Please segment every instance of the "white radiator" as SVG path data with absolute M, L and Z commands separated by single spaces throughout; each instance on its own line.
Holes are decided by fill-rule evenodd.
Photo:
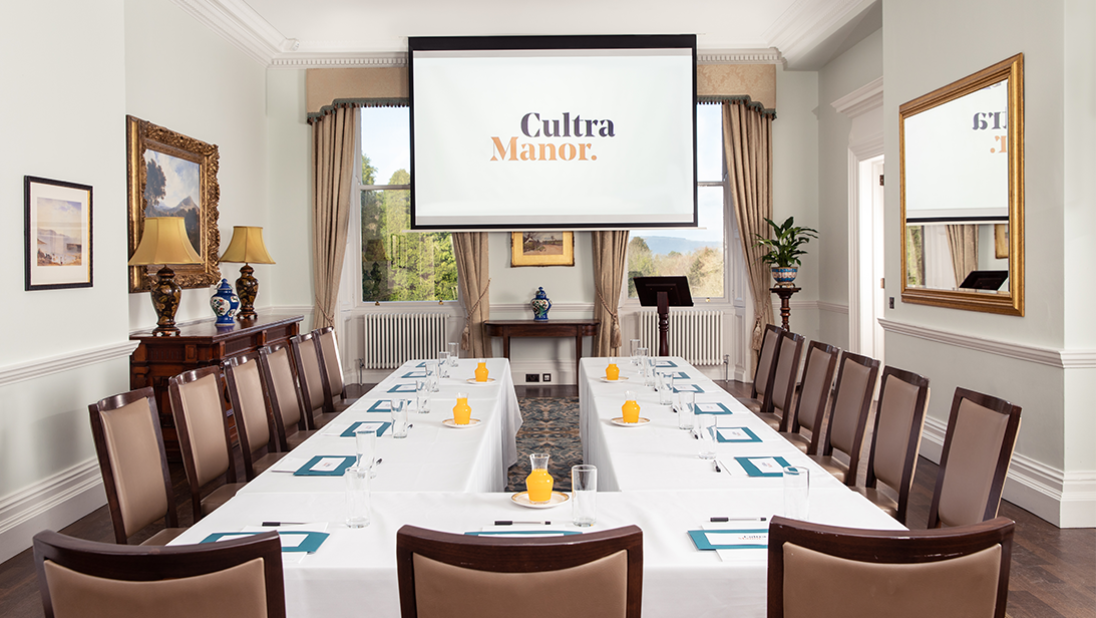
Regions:
M 446 349 L 447 336 L 446 323 L 448 314 L 436 313 L 420 313 L 416 314 L 364 314 L 364 368 L 369 369 L 388 369 L 398 367 L 406 361 L 417 358 L 422 359 L 436 358 L 438 352 Z
M 724 355 L 723 340 L 723 313 L 719 311 L 685 311 L 671 309 L 669 315 L 668 343 L 670 355 L 682 357 L 692 365 L 715 365 L 722 364 Z M 658 354 L 658 313 L 653 311 L 643 311 L 637 313 L 639 321 L 639 338 L 652 356 Z

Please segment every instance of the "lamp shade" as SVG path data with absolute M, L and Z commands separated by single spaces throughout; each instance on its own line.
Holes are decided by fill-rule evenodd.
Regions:
M 144 231 L 138 247 L 129 261 L 128 265 L 181 264 L 199 264 L 203 261 L 201 257 L 194 249 L 186 232 L 184 219 L 180 217 L 149 217 L 144 220 Z
M 265 247 L 262 235 L 262 227 L 234 226 L 232 238 L 229 245 L 220 258 L 219 262 L 242 263 L 271 264 L 275 263 Z

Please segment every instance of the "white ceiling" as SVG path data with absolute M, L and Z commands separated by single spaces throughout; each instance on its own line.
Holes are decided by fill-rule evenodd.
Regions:
M 792 69 L 814 69 L 881 26 L 880 0 L 464 0 L 404 0 L 393 3 L 367 0 L 173 0 L 182 8 L 268 67 L 392 65 L 403 63 L 409 36 L 697 33 L 701 62 L 782 62 Z

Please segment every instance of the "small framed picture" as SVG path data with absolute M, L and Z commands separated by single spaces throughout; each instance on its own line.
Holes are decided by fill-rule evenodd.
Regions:
M 574 241 L 573 232 L 550 231 L 546 232 L 512 232 L 512 256 L 511 267 L 538 266 L 574 266 Z
M 24 176 L 25 210 L 25 291 L 69 288 L 92 287 L 92 186 L 29 176 Z
M 1009 233 L 1008 224 L 994 224 L 994 235 L 995 259 L 1007 259 L 1009 256 Z

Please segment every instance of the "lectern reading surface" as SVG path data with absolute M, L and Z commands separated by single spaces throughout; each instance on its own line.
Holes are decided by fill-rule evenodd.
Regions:
M 634 278 L 638 297 L 642 306 L 656 306 L 659 317 L 659 356 L 669 356 L 668 339 L 668 315 L 670 306 L 694 306 L 686 276 L 675 276 L 673 277 L 638 277 Z

